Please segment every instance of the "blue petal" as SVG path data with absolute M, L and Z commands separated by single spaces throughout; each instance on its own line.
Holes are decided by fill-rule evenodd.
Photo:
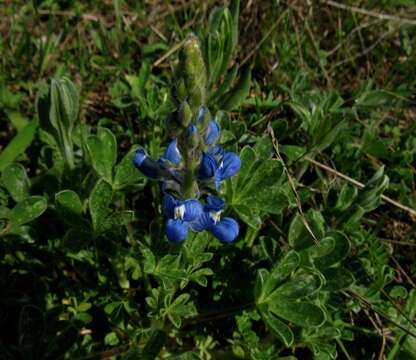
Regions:
M 241 161 L 238 155 L 232 152 L 227 152 L 225 153 L 224 154 L 224 159 L 223 157 L 222 168 L 220 165 L 221 173 L 221 180 L 224 180 L 235 175 L 239 170 L 241 166 Z
M 218 191 L 220 188 L 221 183 L 223 179 L 222 178 L 222 169 L 219 168 L 215 173 L 214 179 L 215 189 Z
M 220 133 L 220 129 L 218 124 L 216 121 L 212 120 L 209 123 L 205 133 L 204 139 L 206 144 L 208 145 L 212 145 L 217 139 L 218 138 Z
M 136 168 L 138 168 L 140 167 L 147 156 L 144 150 L 145 149 L 138 149 L 135 153 L 133 160 L 133 162 Z
M 184 220 L 189 222 L 194 220 L 200 217 L 203 212 L 203 208 L 201 204 L 198 200 L 194 199 L 189 199 L 191 200 L 186 200 L 182 202 L 185 206 Z
M 218 223 L 211 227 L 211 231 L 215 237 L 224 242 L 229 243 L 235 240 L 235 239 L 238 235 L 239 231 L 239 226 L 237 222 L 232 218 L 227 217 L 225 218 L 224 218 Z
M 224 150 L 221 146 L 217 145 L 216 145 L 207 150 L 207 154 L 208 154 L 213 157 L 219 162 L 222 161 L 222 160 L 224 156 Z
M 188 138 L 197 133 L 198 131 L 195 125 L 192 124 L 188 126 L 186 130 L 186 135 Z
M 208 195 L 207 200 L 207 205 L 204 205 L 204 211 L 209 212 L 209 211 L 213 211 L 217 212 L 223 209 L 225 204 L 224 200 L 223 200 L 218 197 L 212 195 Z
M 163 196 L 162 203 L 162 207 L 165 214 L 167 218 L 174 218 L 174 209 L 177 205 L 178 201 L 171 195 L 170 194 L 166 194 Z
M 200 106 L 198 110 L 197 119 L 198 123 L 203 123 L 205 118 L 205 114 L 209 111 L 208 110 L 205 106 Z
M 136 151 L 136 152 L 133 159 L 133 162 L 136 168 L 138 168 L 144 175 L 154 179 L 157 179 L 161 177 L 163 172 L 161 167 L 158 162 L 157 162 L 149 157 L 147 155 L 143 149 L 140 149 Z
M 218 167 L 217 163 L 214 157 L 207 153 L 203 153 L 198 175 L 200 179 L 205 179 L 212 178 L 215 174 L 216 171 Z
M 183 241 L 187 238 L 189 226 L 189 223 L 185 222 L 186 221 L 169 219 L 166 222 L 166 234 L 169 241 L 175 242 L 179 242 Z
M 182 157 L 177 146 L 177 140 L 176 138 L 170 142 L 164 154 L 161 159 L 165 161 L 167 160 L 176 165 L 177 165 L 181 162 L 182 158 Z
M 210 229 L 214 224 L 214 220 L 211 217 L 208 212 L 202 212 L 200 216 L 190 223 L 191 229 L 196 232 L 199 232 Z

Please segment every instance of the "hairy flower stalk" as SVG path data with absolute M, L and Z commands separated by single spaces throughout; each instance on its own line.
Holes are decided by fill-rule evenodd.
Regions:
M 136 150 L 134 164 L 142 173 L 150 178 L 161 181 L 164 194 L 162 207 L 166 216 L 166 233 L 168 240 L 178 242 L 186 239 L 189 232 L 209 231 L 216 237 L 225 242 L 232 242 L 239 234 L 239 225 L 234 219 L 221 216 L 225 205 L 223 200 L 211 194 L 220 189 L 222 181 L 236 174 L 240 168 L 240 159 L 237 154 L 225 151 L 222 147 L 216 144 L 220 136 L 220 127 L 205 105 L 207 84 L 206 71 L 198 39 L 194 35 L 190 35 L 186 41 L 180 53 L 178 66 L 176 70 L 176 82 L 173 92 L 173 98 L 176 103 L 177 110 L 169 117 L 167 127 L 172 138 L 163 156 L 158 161 L 151 159 L 143 149 Z

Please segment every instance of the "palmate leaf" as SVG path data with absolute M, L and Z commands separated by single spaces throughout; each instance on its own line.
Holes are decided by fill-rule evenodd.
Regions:
M 261 159 L 258 155 L 252 148 L 247 146 L 241 151 L 241 167 L 238 175 L 231 180 L 231 184 L 233 189 L 230 204 L 244 222 L 245 222 L 251 227 L 256 229 L 260 227 L 261 223 L 260 213 L 280 214 L 282 210 L 290 205 L 288 194 L 288 189 L 281 185 L 284 181 L 283 168 L 279 161 L 272 159 Z
M 274 267 L 270 273 L 264 269 L 260 269 L 256 281 L 255 290 L 258 295 L 255 300 L 259 303 L 265 301 L 276 288 L 277 286 L 294 272 L 299 265 L 300 261 L 299 255 L 293 251 L 289 251 Z
M 333 340 L 340 338 L 342 334 L 338 328 L 329 326 L 324 326 L 317 328 L 304 328 L 301 333 L 302 341 L 314 352 L 314 359 L 321 360 L 326 360 L 337 359 L 337 349 L 336 342 Z

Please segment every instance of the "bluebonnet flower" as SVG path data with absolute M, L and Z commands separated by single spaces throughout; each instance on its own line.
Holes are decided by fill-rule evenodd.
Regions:
M 218 138 L 220 134 L 220 128 L 218 124 L 215 120 L 210 120 L 210 123 L 209 121 L 208 126 L 205 132 L 204 140 L 207 145 L 212 145 Z
M 204 211 L 199 217 L 190 224 L 192 230 L 198 232 L 206 230 L 210 231 L 215 237 L 224 242 L 229 243 L 235 240 L 239 232 L 239 225 L 233 218 L 225 217 L 221 219 L 221 215 L 224 205 L 224 201 L 216 196 L 209 195 L 207 200 L 208 204 L 203 207 Z
M 161 158 L 160 160 L 165 161 L 169 161 L 175 165 L 179 165 L 182 160 L 182 155 L 181 155 L 177 145 L 177 140 L 175 137 L 169 144 L 164 154 Z
M 189 223 L 182 220 L 177 219 L 177 220 L 172 219 L 168 219 L 166 222 L 166 234 L 169 241 L 175 242 L 179 242 L 184 241 L 187 237 L 188 235 Z
M 231 177 L 235 175 L 239 170 L 241 166 L 241 162 L 239 156 L 232 152 L 224 152 L 221 147 L 215 146 L 205 153 L 203 153 L 198 175 L 202 179 L 207 179 L 214 178 L 215 185 L 216 189 L 218 189 L 222 181 Z
M 138 149 L 135 153 L 133 160 L 134 165 L 141 171 L 144 175 L 153 179 L 158 179 L 162 177 L 164 172 L 163 169 L 159 163 L 148 156 L 143 149 Z
M 203 212 L 203 208 L 199 201 L 195 199 L 183 200 L 178 200 L 169 194 L 165 194 L 162 201 L 162 206 L 166 216 L 168 219 L 166 222 L 166 233 L 169 240 L 176 242 L 182 241 L 186 239 L 191 222 L 199 218 Z

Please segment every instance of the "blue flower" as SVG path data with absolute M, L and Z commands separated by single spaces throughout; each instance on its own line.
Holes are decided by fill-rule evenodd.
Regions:
M 216 172 L 218 168 L 218 164 L 214 157 L 208 153 L 203 153 L 201 162 L 198 174 L 199 178 L 204 179 L 206 179 L 214 177 Z
M 204 212 L 196 219 L 190 223 L 191 229 L 194 231 L 198 232 L 206 230 L 210 231 L 215 237 L 224 242 L 229 243 L 235 240 L 239 233 L 239 225 L 235 220 L 229 217 L 221 218 L 221 214 L 224 207 L 224 201 L 216 196 L 209 195 L 207 199 L 207 205 L 204 205 Z
M 211 211 L 217 211 L 215 212 L 221 211 L 224 207 L 225 203 L 224 200 L 212 195 L 208 195 L 207 200 L 207 204 L 203 206 L 204 211 L 208 212 Z
M 241 162 L 240 157 L 236 154 L 232 152 L 225 152 L 224 155 L 222 162 L 220 165 L 221 171 L 221 180 L 224 180 L 233 176 L 239 171 L 241 166 Z
M 210 228 L 211 231 L 215 237 L 224 242 L 229 243 L 235 240 L 239 233 L 239 226 L 237 222 L 232 218 L 228 217 L 224 217 L 226 218 L 221 219 L 221 221 Z
M 196 199 L 180 200 L 175 199 L 171 194 L 165 194 L 162 201 L 162 206 L 165 214 L 168 219 L 166 223 L 166 234 L 170 242 L 171 241 L 181 241 L 186 239 L 191 222 L 199 218 L 203 213 L 203 208 L 200 202 Z
M 138 149 L 135 153 L 133 160 L 135 167 L 139 169 L 144 175 L 153 179 L 157 179 L 161 178 L 164 174 L 163 168 L 161 166 L 158 162 L 152 159 L 147 155 L 143 149 Z
M 232 152 L 224 152 L 220 146 L 215 146 L 205 153 L 203 153 L 198 175 L 202 179 L 207 179 L 214 178 L 216 188 L 218 189 L 222 181 L 235 175 L 239 170 L 241 166 L 241 161 L 238 155 Z
M 210 121 L 207 128 L 205 132 L 204 138 L 205 142 L 207 145 L 211 145 L 216 141 L 220 134 L 220 128 L 218 124 L 215 120 L 210 120 Z
M 161 158 L 162 161 L 169 161 L 174 164 L 177 165 L 182 161 L 182 156 L 179 151 L 177 144 L 177 140 L 176 138 L 170 142 L 164 154 Z
M 179 242 L 183 241 L 187 238 L 189 226 L 189 223 L 185 221 L 177 219 L 177 220 L 172 219 L 168 219 L 166 222 L 166 234 L 169 241 L 175 242 Z
M 180 200 L 175 199 L 171 194 L 165 194 L 162 200 L 162 206 L 166 216 L 170 218 L 183 220 L 187 222 L 191 222 L 200 216 L 203 212 L 203 208 L 200 202 L 196 199 Z

